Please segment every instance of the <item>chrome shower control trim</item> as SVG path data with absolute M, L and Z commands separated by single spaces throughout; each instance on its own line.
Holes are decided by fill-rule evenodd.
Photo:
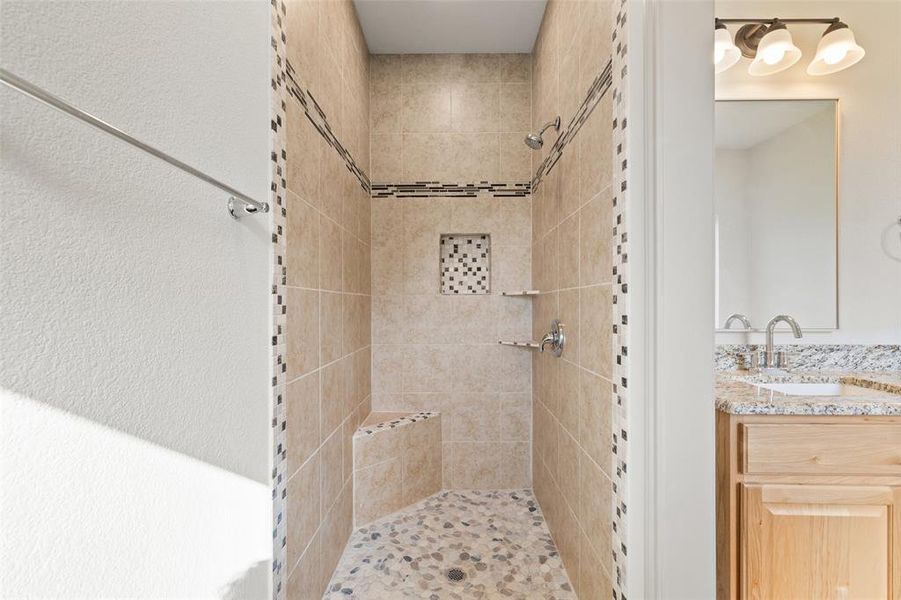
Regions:
M 564 326 L 560 321 L 555 319 L 551 324 L 551 331 L 541 340 L 539 350 L 543 353 L 546 345 L 550 345 L 553 353 L 555 357 L 561 357 L 565 344 L 565 337 Z

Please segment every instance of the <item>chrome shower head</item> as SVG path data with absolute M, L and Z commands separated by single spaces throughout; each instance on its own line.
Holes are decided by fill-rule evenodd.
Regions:
M 552 126 L 559 132 L 561 123 L 561 119 L 558 115 L 555 120 L 548 123 L 542 127 L 538 134 L 528 133 L 524 140 L 525 144 L 530 148 L 534 150 L 540 150 L 543 146 L 544 141 L 542 135 L 548 128 Z

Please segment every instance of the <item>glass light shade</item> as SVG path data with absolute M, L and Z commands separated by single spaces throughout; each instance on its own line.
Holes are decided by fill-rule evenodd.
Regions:
M 738 47 L 734 44 L 731 33 L 724 27 L 718 27 L 715 31 L 714 58 L 715 66 L 715 73 L 720 73 L 732 67 L 741 57 L 741 52 Z
M 845 26 L 828 32 L 822 37 L 818 45 L 816 54 L 813 60 L 807 68 L 807 74 L 816 76 L 834 73 L 849 67 L 860 61 L 865 56 L 865 50 L 857 44 L 852 31 Z
M 773 29 L 765 34 L 761 40 L 755 57 L 749 68 L 749 74 L 753 76 L 763 76 L 773 74 L 789 68 L 795 64 L 801 57 L 801 52 L 794 44 L 790 33 L 785 27 Z

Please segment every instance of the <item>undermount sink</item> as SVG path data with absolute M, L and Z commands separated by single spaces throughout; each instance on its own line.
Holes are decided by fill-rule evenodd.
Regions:
M 871 394 L 872 391 L 862 387 L 835 382 L 823 382 L 819 383 L 764 383 L 754 384 L 759 388 L 774 391 L 790 395 L 803 396 L 855 396 Z

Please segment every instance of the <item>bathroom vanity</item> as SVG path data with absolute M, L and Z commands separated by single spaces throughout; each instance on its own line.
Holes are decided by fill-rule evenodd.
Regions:
M 901 373 L 786 374 L 773 376 L 736 371 L 719 374 L 716 391 L 717 523 L 717 596 L 720 600 L 743 598 L 790 598 L 901 599 Z

